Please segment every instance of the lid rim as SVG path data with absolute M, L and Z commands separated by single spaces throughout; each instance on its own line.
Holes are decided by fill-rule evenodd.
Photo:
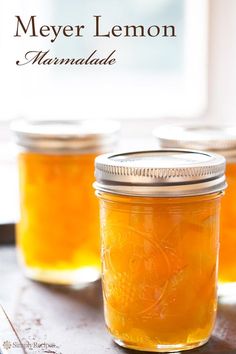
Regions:
M 15 143 L 19 146 L 29 151 L 34 150 L 39 152 L 52 151 L 78 151 L 88 149 L 98 149 L 104 146 L 110 146 L 118 141 L 118 133 L 120 129 L 120 123 L 112 120 L 68 120 L 37 120 L 33 121 L 22 119 L 17 119 L 11 123 L 11 130 L 15 138 Z
M 108 154 L 97 157 L 95 161 L 95 172 L 96 182 L 94 185 L 96 189 L 114 193 L 129 195 L 146 196 L 169 196 L 176 193 L 180 196 L 196 195 L 213 193 L 217 191 L 224 190 L 226 187 L 224 172 L 225 172 L 225 157 L 218 155 L 194 150 L 174 149 L 161 149 L 163 150 L 140 151 L 117 154 Z M 141 154 L 145 162 L 145 157 L 164 157 L 166 153 L 170 154 L 172 152 L 174 157 L 177 153 L 184 156 L 188 153 L 208 157 L 209 161 L 195 161 L 195 163 L 187 160 L 188 164 L 183 166 L 158 166 L 158 158 L 156 166 L 150 166 L 145 165 L 141 168 L 141 161 L 139 166 L 132 166 L 135 160 L 131 158 Z M 114 158 L 121 156 L 121 159 L 114 161 Z M 131 161 L 124 159 L 129 156 Z
M 232 151 L 233 149 L 236 156 L 236 125 L 208 124 L 195 123 L 191 122 L 192 123 L 178 124 L 171 124 L 161 125 L 153 130 L 153 135 L 159 142 L 162 148 L 166 147 L 171 148 L 175 147 L 189 149 L 197 149 L 202 150 L 213 151 L 227 155 L 228 151 L 232 156 Z

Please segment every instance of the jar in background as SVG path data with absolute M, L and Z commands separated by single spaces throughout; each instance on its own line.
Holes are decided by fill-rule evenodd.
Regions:
M 100 253 L 98 203 L 93 191 L 92 184 L 94 180 L 94 158 L 103 151 L 110 151 L 117 139 L 118 123 L 110 121 L 103 122 L 97 121 L 31 121 L 19 120 L 12 123 L 12 129 L 15 136 L 16 142 L 20 149 L 18 158 L 20 187 L 20 219 L 17 229 L 17 244 L 20 261 L 23 266 L 26 276 L 39 281 L 50 283 L 81 286 L 94 281 L 100 277 Z
M 155 130 L 154 135 L 157 137 L 161 147 L 166 148 L 179 148 L 200 149 L 220 153 L 226 158 L 226 174 L 228 187 L 224 197 L 222 200 L 221 215 L 220 243 L 219 266 L 219 295 L 224 296 L 236 294 L 236 126 L 209 125 L 195 124 L 191 123 L 177 126 L 171 125 L 161 126 Z
M 222 193 L 226 186 L 224 177 L 225 159 L 219 155 L 185 150 L 160 150 L 129 153 L 104 155 L 96 158 L 96 193 L 100 201 L 100 210 L 102 245 L 102 274 L 106 325 L 115 342 L 124 347 L 145 351 L 170 352 L 186 350 L 203 345 L 210 337 L 215 321 L 217 302 L 217 270 L 219 223 L 220 204 Z

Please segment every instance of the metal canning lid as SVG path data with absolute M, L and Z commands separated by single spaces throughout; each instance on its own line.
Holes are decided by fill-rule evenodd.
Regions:
M 231 157 L 236 156 L 236 126 L 214 125 L 206 124 L 208 125 L 198 124 L 192 124 L 176 125 L 165 125 L 158 127 L 154 130 L 154 135 L 158 140 L 162 148 L 174 148 L 197 149 L 210 151 L 214 151 L 222 154 L 227 157 Z
M 113 145 L 117 141 L 120 125 L 117 121 L 83 120 L 46 121 L 42 120 L 32 121 L 20 119 L 12 122 L 11 127 L 17 144 L 26 150 L 44 152 L 55 153 L 62 152 L 60 153 L 83 151 L 95 151 L 99 149 L 107 148 Z
M 216 154 L 191 150 L 169 149 L 164 150 L 131 152 L 118 154 L 107 154 L 98 156 L 95 161 L 95 171 L 96 181 L 94 185 L 95 189 L 105 192 L 124 195 L 156 197 L 173 197 L 203 195 L 222 191 L 226 188 L 225 175 L 225 157 Z

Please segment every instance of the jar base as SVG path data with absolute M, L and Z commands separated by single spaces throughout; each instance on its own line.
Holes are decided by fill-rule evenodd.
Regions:
M 32 267 L 24 267 L 24 272 L 25 276 L 35 281 L 43 283 L 55 285 L 70 286 L 78 288 L 82 288 L 87 286 L 92 283 L 100 279 L 101 275 L 100 270 L 96 267 L 82 267 L 78 269 L 72 270 L 61 270 L 43 269 Z
M 123 341 L 114 337 L 113 338 L 114 342 L 120 346 L 124 348 L 133 349 L 133 350 L 149 352 L 166 353 L 172 353 L 185 351 L 193 349 L 200 347 L 204 345 L 208 342 L 209 338 L 205 340 L 198 342 L 187 344 L 166 345 L 162 345 L 158 344 L 155 348 L 141 347 L 137 345 Z

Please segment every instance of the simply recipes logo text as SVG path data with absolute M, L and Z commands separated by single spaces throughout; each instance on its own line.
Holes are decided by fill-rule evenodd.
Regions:
M 92 37 L 108 40 L 112 38 L 150 38 L 157 39 L 173 38 L 177 37 L 176 26 L 172 24 L 170 25 L 162 24 L 160 25 L 154 24 L 149 25 L 135 24 L 120 25 L 116 24 L 106 29 L 103 21 L 103 17 L 100 15 L 94 15 L 93 20 Z M 19 38 L 43 38 L 50 43 L 48 44 L 51 46 L 62 37 L 67 38 L 74 37 L 78 39 L 88 36 L 86 24 L 71 25 L 49 24 L 42 24 L 37 16 L 34 15 L 29 18 L 25 19 L 20 16 L 15 16 L 16 25 L 14 37 Z M 89 66 L 94 65 L 113 65 L 117 63 L 117 51 L 114 47 L 107 53 L 101 53 L 94 47 L 89 54 L 80 56 L 75 58 L 62 57 L 64 58 L 54 57 L 51 54 L 51 48 L 47 50 L 30 50 L 23 54 L 21 59 L 16 60 L 16 65 L 20 66 L 29 65 L 85 65 Z

